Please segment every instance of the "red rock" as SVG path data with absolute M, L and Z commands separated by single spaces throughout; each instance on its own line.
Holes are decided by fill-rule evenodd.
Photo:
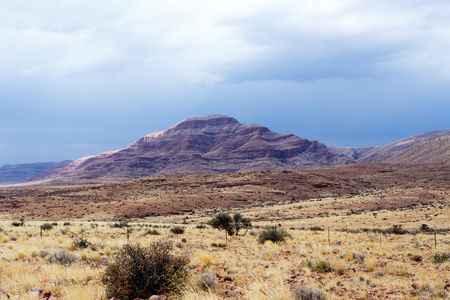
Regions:
M 53 281 L 49 278 L 42 278 L 44 279 L 40 279 L 39 282 L 42 283 L 50 283 Z
M 151 300 L 166 300 L 168 299 L 167 296 L 163 295 L 153 295 L 148 299 Z
M 413 288 L 416 290 L 421 286 L 417 283 L 413 283 L 412 285 L 412 289 Z
M 436 297 L 444 298 L 446 293 L 444 292 L 446 291 L 441 290 L 440 291 L 436 291 L 431 294 L 431 298 Z
M 386 266 L 387 262 L 383 260 L 378 260 L 376 263 L 376 265 L 382 267 L 382 266 Z
M 47 290 L 46 290 L 42 292 L 41 296 L 44 298 L 48 298 L 52 295 L 51 291 Z
M 195 274 L 199 272 L 203 269 L 203 266 L 200 265 L 196 267 L 190 271 L 190 272 Z

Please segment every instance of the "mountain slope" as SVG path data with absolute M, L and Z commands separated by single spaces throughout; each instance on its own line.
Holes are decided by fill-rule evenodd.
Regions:
M 233 118 L 221 115 L 215 115 L 206 117 L 186 119 L 164 131 L 152 133 L 141 138 L 125 148 L 79 159 L 68 165 L 56 168 L 34 177 L 30 181 L 42 180 L 59 181 L 67 181 L 101 179 L 129 179 L 161 174 L 206 174 L 261 170 L 294 170 L 316 168 L 335 165 L 358 163 L 385 162 L 396 163 L 449 163 L 449 154 L 450 130 L 429 132 L 410 137 L 384 145 L 354 148 L 350 147 L 329 147 L 315 140 L 304 139 L 291 134 L 279 134 L 259 125 L 243 125 Z
M 72 161 L 67 160 L 60 162 L 49 162 L 39 163 L 25 164 L 7 165 L 0 167 L 0 185 L 5 184 L 10 184 L 19 182 L 31 177 L 38 175 L 46 171 L 59 166 L 66 165 Z
M 76 180 L 106 178 L 136 178 L 158 174 L 195 174 L 218 173 L 270 169 L 274 170 L 281 169 L 290 170 L 314 168 L 346 163 L 342 158 L 328 150 L 327 146 L 317 141 L 300 138 L 291 134 L 286 135 L 273 132 L 264 126 L 252 125 L 247 126 L 239 123 L 236 119 L 220 115 L 215 115 L 207 117 L 187 119 L 161 132 L 157 132 L 143 137 L 126 148 L 80 159 L 64 167 L 53 170 L 36 177 L 32 180 Z
M 445 151 L 449 142 L 446 138 L 450 136 L 450 130 L 443 130 L 441 131 L 434 131 L 420 134 L 379 146 L 353 147 L 328 147 L 333 153 L 337 154 L 348 163 L 365 163 L 380 162 L 403 163 L 426 163 L 447 162 L 450 160 L 449 153 Z M 442 142 L 431 142 L 442 138 Z

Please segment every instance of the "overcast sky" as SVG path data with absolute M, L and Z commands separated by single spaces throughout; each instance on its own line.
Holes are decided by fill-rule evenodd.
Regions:
M 155 1 L 151 0 L 109 1 L 66 0 L 50 1 L 0 0 L 0 165 L 74 159 L 126 146 L 144 135 L 165 129 L 183 119 L 214 114 L 222 114 L 234 117 L 243 124 L 259 124 L 277 132 L 318 140 L 328 145 L 339 146 L 379 145 L 427 131 L 450 129 L 450 2 L 446 0 L 379 0 L 375 1 L 353 0 L 295 0 L 291 1 L 257 0 L 240 1 L 226 0 Z

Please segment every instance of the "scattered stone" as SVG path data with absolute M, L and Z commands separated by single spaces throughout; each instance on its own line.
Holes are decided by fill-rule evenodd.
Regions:
M 418 283 L 413 283 L 412 286 L 413 289 L 417 290 L 420 286 Z
M 444 292 L 446 291 L 440 290 L 438 291 L 436 291 L 431 294 L 431 298 L 435 297 L 444 298 L 446 293 Z
M 153 295 L 148 299 L 151 300 L 166 300 L 168 299 L 167 296 L 163 295 Z
M 223 282 L 228 282 L 226 281 L 230 282 L 233 282 L 233 279 L 229 276 L 225 276 L 223 280 L 225 281 Z
M 39 282 L 42 283 L 50 283 L 53 281 L 49 278 L 42 278 L 44 279 L 40 279 Z
M 38 287 L 33 287 L 35 288 L 31 288 L 30 291 L 31 293 L 35 292 L 38 292 L 39 294 L 43 292 L 43 289 Z

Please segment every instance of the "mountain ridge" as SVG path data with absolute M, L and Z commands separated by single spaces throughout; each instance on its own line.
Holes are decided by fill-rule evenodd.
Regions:
M 270 170 L 294 170 L 316 168 L 337 165 L 370 162 L 381 162 L 385 161 L 407 163 L 407 153 L 392 155 L 418 144 L 423 144 L 422 148 L 432 145 L 427 143 L 435 139 L 450 135 L 450 130 L 438 131 L 422 134 L 380 146 L 358 147 L 331 147 L 315 140 L 298 137 L 292 134 L 282 134 L 271 131 L 266 127 L 257 124 L 243 125 L 234 118 L 222 115 L 211 116 L 191 118 L 181 121 L 165 130 L 146 135 L 124 148 L 78 159 L 68 165 L 56 168 L 34 177 L 29 181 L 40 180 L 60 181 L 81 180 L 92 180 L 104 178 L 130 179 L 163 174 L 193 174 L 226 173 L 241 171 Z M 448 162 L 447 152 L 429 151 L 443 156 L 443 161 Z M 448 143 L 445 138 L 442 143 Z M 422 161 L 419 157 L 415 161 Z

